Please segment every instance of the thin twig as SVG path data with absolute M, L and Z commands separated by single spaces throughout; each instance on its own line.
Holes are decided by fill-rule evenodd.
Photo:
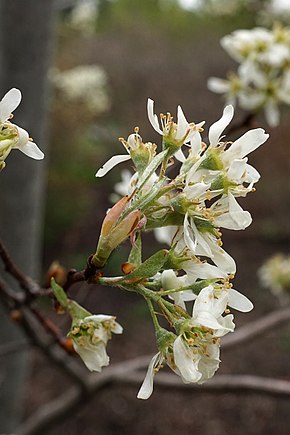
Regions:
M 31 348 L 31 344 L 30 341 L 26 340 L 19 340 L 17 341 L 11 342 L 3 344 L 0 345 L 0 358 L 11 354 L 29 350 Z
M 218 375 L 209 381 L 201 385 L 195 384 L 184 384 L 179 377 L 168 373 L 159 373 L 154 379 L 154 384 L 166 388 L 177 388 L 182 390 L 186 389 L 193 390 L 222 393 L 231 391 L 238 392 L 246 391 L 256 393 L 260 393 L 272 396 L 283 396 L 290 397 L 290 382 L 287 380 L 249 375 Z M 144 373 L 132 372 L 124 374 L 121 378 L 115 379 L 116 383 L 121 383 L 135 385 L 140 385 L 144 378 Z
M 272 396 L 281 396 L 290 397 L 290 382 L 284 380 L 269 378 L 247 375 L 220 375 L 202 385 L 192 384 L 184 384 L 179 377 L 165 373 L 159 373 L 155 378 L 155 384 L 163 388 L 172 388 L 184 390 L 196 390 L 202 392 L 209 392 L 222 393 L 226 391 L 237 392 L 245 392 L 260 393 Z M 18 435 L 36 435 L 52 427 L 67 416 L 71 415 L 72 410 L 84 404 L 83 395 L 73 387 L 59 397 L 46 404 L 26 420 L 16 431 Z M 148 363 L 148 357 L 143 357 L 126 361 L 108 369 L 94 378 L 91 383 L 91 396 L 102 389 L 109 384 L 113 383 L 140 386 L 144 378 L 144 374 L 135 371 L 141 366 Z
M 222 348 L 225 349 L 238 345 L 244 342 L 248 342 L 260 336 L 270 329 L 277 327 L 283 323 L 290 320 L 290 307 L 288 307 L 283 309 L 279 309 L 266 315 L 265 315 L 257 320 L 251 322 L 244 326 L 240 327 L 237 331 L 232 334 L 228 335 L 222 339 Z
M 0 257 L 1 257 L 6 270 L 10 275 L 16 279 L 22 289 L 31 294 L 36 293 L 39 288 L 38 284 L 31 278 L 27 276 L 23 273 L 21 271 L 16 265 L 10 256 L 8 252 L 8 251 L 0 239 Z
M 74 387 L 72 387 L 58 398 L 47 403 L 42 407 L 40 408 L 16 429 L 17 435 L 37 435 L 52 427 L 67 416 L 71 415 L 72 410 L 79 407 L 83 404 L 88 403 L 84 398 L 84 393 Z M 151 357 L 143 357 L 135 358 L 115 365 L 108 368 L 101 373 L 91 376 L 89 382 L 89 394 L 93 395 L 96 391 L 100 391 L 104 387 L 122 377 L 129 371 L 130 372 L 136 370 L 141 366 L 147 365 Z

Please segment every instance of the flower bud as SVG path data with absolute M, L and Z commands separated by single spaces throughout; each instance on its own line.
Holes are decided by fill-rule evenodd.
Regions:
M 135 210 L 130 213 L 118 224 L 118 220 L 127 205 L 128 197 L 124 197 L 109 211 L 103 223 L 99 240 L 96 252 L 92 259 L 92 263 L 97 267 L 102 267 L 104 266 L 112 251 L 124 241 L 125 241 L 130 234 L 134 231 L 140 221 L 141 215 L 139 210 Z

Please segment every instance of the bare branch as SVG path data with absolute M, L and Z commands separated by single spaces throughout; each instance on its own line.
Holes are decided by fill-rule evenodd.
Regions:
M 222 339 L 222 348 L 225 349 L 238 345 L 244 342 L 248 342 L 260 336 L 267 331 L 273 328 L 280 326 L 281 324 L 290 320 L 290 307 L 285 308 L 277 310 L 266 315 L 255 321 L 253 321 L 242 327 L 237 330 L 234 334 L 228 335 Z
M 23 273 L 20 270 L 16 265 L 10 256 L 6 248 L 0 239 L 0 257 L 1 257 L 6 270 L 11 276 L 15 278 L 20 285 L 22 289 L 31 294 L 36 293 L 39 288 L 38 284 L 31 278 L 27 276 Z
M 9 343 L 1 344 L 0 349 L 0 358 L 7 355 L 14 353 L 25 351 L 30 349 L 31 345 L 31 343 L 29 341 L 25 340 L 20 340 L 12 342 Z
M 163 388 L 173 388 L 183 390 L 195 390 L 201 392 L 211 392 L 222 393 L 226 391 L 237 392 L 246 392 L 259 393 L 274 396 L 283 396 L 290 397 L 290 382 L 284 380 L 247 375 L 220 375 L 202 385 L 192 384 L 184 384 L 179 377 L 165 373 L 158 373 L 154 381 L 155 384 Z M 67 416 L 71 415 L 71 411 L 85 403 L 84 398 L 84 394 L 79 390 L 73 387 L 57 399 L 55 399 L 46 404 L 24 422 L 16 431 L 18 435 L 36 435 L 44 430 L 52 427 Z M 118 383 L 140 386 L 144 378 L 144 374 L 137 371 L 140 367 L 147 366 L 150 358 L 146 356 L 117 364 L 97 375 L 91 377 L 90 384 L 90 396 L 94 394 L 109 384 Z
M 50 428 L 67 416 L 71 415 L 72 410 L 87 402 L 88 396 L 91 396 L 109 384 L 123 377 L 127 373 L 138 369 L 148 364 L 150 357 L 145 356 L 120 363 L 110 367 L 103 371 L 103 373 L 91 375 L 88 383 L 89 385 L 89 391 L 85 392 L 73 387 L 58 398 L 51 401 L 39 409 L 22 424 L 16 430 L 17 435 L 36 435 Z
M 209 381 L 201 385 L 195 384 L 184 384 L 179 377 L 173 375 L 168 373 L 159 373 L 154 379 L 154 384 L 167 388 L 177 388 L 183 390 L 197 390 L 201 392 L 215 392 L 220 393 L 233 391 L 236 392 L 242 392 L 244 391 L 256 393 L 260 393 L 272 396 L 290 396 L 290 382 L 285 380 L 272 378 L 262 377 L 251 375 L 218 375 Z M 116 382 L 120 383 L 136 385 L 141 385 L 144 378 L 144 373 L 133 372 L 124 374 L 121 378 L 115 379 Z

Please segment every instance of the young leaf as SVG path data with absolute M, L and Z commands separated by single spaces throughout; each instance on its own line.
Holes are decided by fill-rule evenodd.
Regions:
M 167 259 L 168 254 L 167 250 L 164 249 L 157 252 L 149 258 L 143 262 L 140 266 L 131 273 L 125 277 L 124 276 L 124 281 L 137 280 L 151 277 L 161 270 Z
M 128 262 L 133 264 L 136 266 L 140 266 L 142 262 L 142 248 L 141 233 L 139 232 L 135 241 L 135 242 L 132 247 L 130 254 L 128 258 Z

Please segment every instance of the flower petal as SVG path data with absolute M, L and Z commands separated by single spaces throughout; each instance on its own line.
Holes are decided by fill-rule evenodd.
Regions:
M 155 368 L 161 361 L 163 359 L 160 352 L 159 352 L 155 355 L 154 355 L 149 364 L 148 369 L 146 375 L 137 395 L 137 398 L 146 400 L 150 397 L 153 391 L 153 381 L 155 373 Z
M 189 125 L 187 120 L 186 119 L 182 109 L 181 106 L 178 106 L 177 113 L 177 125 L 176 136 L 175 136 L 177 140 L 181 139 L 185 134 L 187 130 Z
M 211 126 L 209 130 L 209 139 L 210 145 L 214 147 L 218 145 L 221 134 L 231 121 L 233 117 L 234 113 L 234 109 L 232 105 L 228 105 L 224 109 L 222 117 Z
M 181 375 L 182 379 L 184 383 L 198 382 L 201 377 L 201 373 L 199 373 L 198 368 L 198 363 L 201 355 L 193 355 L 189 348 L 185 344 L 180 335 L 174 342 L 173 346 L 174 358 L 175 363 Z M 196 357 L 195 361 L 193 357 Z
M 131 156 L 129 155 L 116 155 L 112 157 L 97 171 L 97 172 L 95 176 L 98 177 L 102 177 L 108 173 L 111 169 L 120 163 L 131 159 Z
M 222 79 L 214 77 L 212 77 L 208 79 L 207 86 L 210 91 L 218 93 L 224 93 L 228 92 L 230 88 L 229 81 L 227 80 Z
M 109 363 L 109 358 L 106 352 L 106 348 L 104 342 L 99 342 L 98 345 L 92 346 L 86 347 L 88 346 L 81 346 L 74 341 L 73 340 L 73 345 L 75 350 L 80 356 L 87 367 L 91 371 L 95 371 L 100 372 L 103 366 L 107 366 Z
M 11 90 L 7 92 L 0 102 L 0 122 L 3 123 L 8 120 L 11 113 L 17 108 L 20 103 L 22 97 L 21 94 L 20 90 L 15 88 L 12 88 Z
M 253 305 L 251 301 L 244 295 L 236 290 L 232 289 L 228 289 L 228 295 L 229 299 L 228 300 L 228 304 L 230 307 L 242 312 L 248 312 L 252 310 L 253 309 Z
M 152 99 L 148 98 L 147 103 L 147 110 L 148 118 L 152 126 L 159 134 L 163 135 L 163 133 L 159 126 L 159 123 L 158 118 L 156 114 L 154 114 L 154 102 Z
M 41 160 L 44 158 L 44 154 L 38 147 L 34 142 L 28 142 L 28 143 L 20 148 L 19 149 L 20 151 L 29 157 L 34 159 L 37 160 Z
M 241 159 L 243 158 L 256 149 L 261 145 L 268 139 L 269 135 L 265 133 L 265 130 L 261 128 L 256 128 L 258 129 L 253 129 L 248 131 L 238 139 L 232 143 L 229 149 L 225 151 L 223 156 L 223 160 L 229 162 L 235 159 Z

